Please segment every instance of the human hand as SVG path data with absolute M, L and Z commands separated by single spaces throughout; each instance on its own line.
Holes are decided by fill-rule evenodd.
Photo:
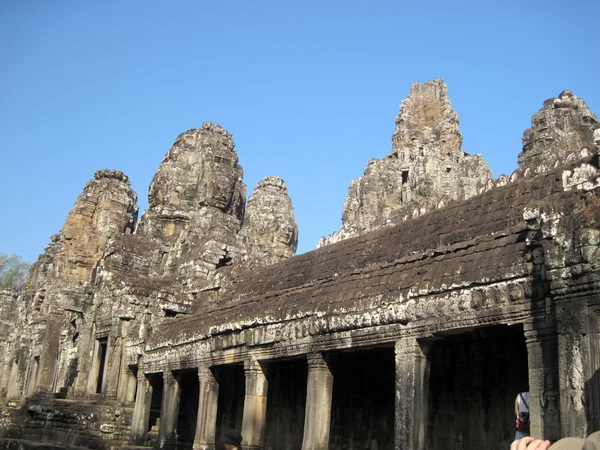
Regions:
M 533 437 L 525 437 L 521 439 L 513 441 L 511 445 L 510 450 L 545 450 L 549 448 L 551 444 L 549 440 L 540 440 Z

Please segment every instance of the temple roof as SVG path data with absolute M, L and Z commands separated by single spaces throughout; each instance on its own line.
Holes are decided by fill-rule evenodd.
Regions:
M 557 214 L 566 218 L 583 200 L 586 191 L 566 186 L 565 177 L 583 167 L 598 168 L 597 156 L 593 156 L 534 177 L 518 179 L 504 186 L 496 187 L 470 199 L 452 204 L 396 226 L 385 228 L 327 246 L 289 259 L 279 264 L 241 273 L 235 276 L 232 287 L 215 303 L 201 307 L 196 314 L 174 319 L 155 332 L 147 349 L 178 345 L 233 331 L 310 317 L 328 321 L 344 315 L 379 311 L 378 323 L 407 323 L 425 318 L 421 304 L 438 301 L 454 292 L 532 277 L 532 269 L 530 249 L 532 237 L 540 230 L 534 223 L 547 215 Z M 530 282 L 523 287 L 511 286 L 521 292 L 499 291 L 509 301 L 522 300 L 531 297 Z M 471 296 L 464 309 L 485 307 L 486 299 L 485 294 Z

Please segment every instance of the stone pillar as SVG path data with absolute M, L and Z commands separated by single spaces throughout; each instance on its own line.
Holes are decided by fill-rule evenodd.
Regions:
M 141 369 L 138 373 L 138 386 L 131 426 L 131 444 L 142 446 L 146 444 L 147 436 L 147 432 L 150 414 L 152 394 L 153 390 L 152 385 Z
M 110 336 L 105 335 L 99 336 L 93 335 L 93 352 L 87 383 L 87 394 L 93 396 L 100 392 L 104 394 L 107 383 L 107 360 L 109 349 L 112 344 Z
M 40 356 L 37 385 L 36 391 L 41 394 L 49 395 L 53 393 L 57 358 L 58 358 L 61 327 L 62 321 L 54 315 L 49 315 L 46 326 L 46 332 Z
M 216 429 L 219 386 L 210 368 L 208 367 L 198 367 L 199 387 L 199 398 L 196 431 L 193 447 L 194 450 L 210 450 L 214 449 L 216 438 Z
M 123 378 L 124 380 L 123 385 L 122 396 L 120 399 L 124 404 L 129 405 L 135 402 L 135 398 L 137 385 L 137 378 L 135 372 L 130 369 L 131 368 L 126 368 Z
M 14 362 L 11 353 L 7 350 L 8 344 L 5 348 L 0 348 L 0 352 L 3 350 L 7 351 L 0 353 L 5 355 L 3 361 L 0 361 L 1 368 L 0 369 L 0 397 L 7 396 L 7 387 L 11 369 Z
M 535 437 L 554 441 L 561 437 L 560 424 L 558 360 L 557 341 L 556 331 L 552 328 L 533 329 L 534 324 L 525 324 L 525 335 L 528 357 L 528 367 L 530 402 L 530 434 Z
M 158 437 L 160 449 L 172 449 L 176 448 L 176 432 L 179 409 L 180 391 L 180 386 L 172 372 L 166 368 L 163 374 L 163 394 L 161 406 L 159 436 Z
M 94 322 L 90 323 L 83 322 L 80 329 L 80 340 L 78 346 L 78 374 L 76 378 L 75 385 L 72 389 L 72 397 L 84 397 L 86 394 L 91 393 L 89 385 L 90 385 L 91 372 L 94 359 L 95 335 L 96 328 Z
M 257 360 L 252 359 L 245 362 L 244 368 L 245 374 L 245 395 L 242 426 L 242 435 L 244 439 L 244 448 L 250 450 L 261 449 L 263 444 L 264 439 L 267 399 L 267 394 L 268 382 L 263 368 Z
M 119 335 L 109 338 L 105 361 L 105 376 L 103 394 L 104 398 L 117 398 L 118 390 L 123 372 L 123 363 L 124 355 L 122 341 L 123 341 L 121 336 Z
M 11 358 L 10 363 L 11 366 L 7 384 L 7 399 L 13 399 L 21 396 L 19 386 L 19 366 L 17 360 Z
M 557 332 L 558 336 L 558 364 L 560 399 L 560 423 L 562 436 L 585 437 L 588 433 L 588 427 L 584 395 L 586 388 L 585 384 L 593 376 L 593 372 L 589 366 L 590 356 L 589 340 L 588 336 L 590 335 L 588 309 L 584 298 L 577 298 L 556 301 Z
M 120 337 L 118 340 L 120 360 L 119 363 L 119 370 L 117 373 L 117 379 L 116 383 L 117 389 L 117 399 L 123 402 L 127 402 L 129 395 L 129 391 L 131 387 L 131 379 L 136 377 L 131 377 L 131 372 L 127 366 L 126 359 L 126 354 L 125 343 L 127 338 L 130 321 L 121 319 L 120 322 Z
M 308 363 L 308 374 L 304 432 L 303 439 L 302 450 L 324 450 L 328 449 L 330 429 L 332 397 L 333 381 L 333 376 L 321 352 L 307 355 Z
M 590 363 L 588 368 L 588 372 L 586 386 L 586 403 L 588 406 L 588 429 L 593 430 L 591 429 L 600 430 L 600 396 L 600 305 L 593 305 L 588 308 L 590 320 L 590 329 L 587 336 L 590 355 Z
M 421 344 L 413 337 L 398 340 L 395 345 L 396 378 L 395 401 L 395 448 L 399 450 L 419 450 L 425 448 L 425 433 L 427 426 L 430 364 L 427 358 L 427 354 L 431 348 L 431 344 Z
M 30 372 L 29 374 L 27 388 L 25 396 L 28 397 L 32 396 L 35 392 L 37 386 L 39 367 L 40 356 L 35 356 L 31 362 L 30 367 Z

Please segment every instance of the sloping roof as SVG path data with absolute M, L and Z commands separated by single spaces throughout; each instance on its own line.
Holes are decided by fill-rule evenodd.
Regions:
M 525 208 L 540 208 L 551 211 L 559 209 L 570 211 L 575 203 L 580 202 L 584 192 L 579 190 L 563 191 L 561 168 L 532 178 L 517 180 L 502 187 L 497 187 L 468 200 L 455 203 L 404 223 L 333 244 L 292 258 L 279 264 L 238 274 L 229 290 L 216 304 L 208 305 L 193 315 L 172 320 L 155 333 L 148 348 L 188 341 L 194 337 L 200 339 L 204 336 L 310 316 L 325 316 L 376 308 L 380 305 L 417 299 L 423 301 L 437 293 L 530 276 L 526 251 L 526 239 L 531 230 L 523 216 Z

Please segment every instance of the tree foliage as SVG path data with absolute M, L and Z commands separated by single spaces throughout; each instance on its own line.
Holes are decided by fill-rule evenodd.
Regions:
M 22 286 L 29 269 L 30 265 L 26 262 L 18 255 L 14 254 L 9 256 L 2 252 L 0 252 L 0 289 L 19 290 Z

